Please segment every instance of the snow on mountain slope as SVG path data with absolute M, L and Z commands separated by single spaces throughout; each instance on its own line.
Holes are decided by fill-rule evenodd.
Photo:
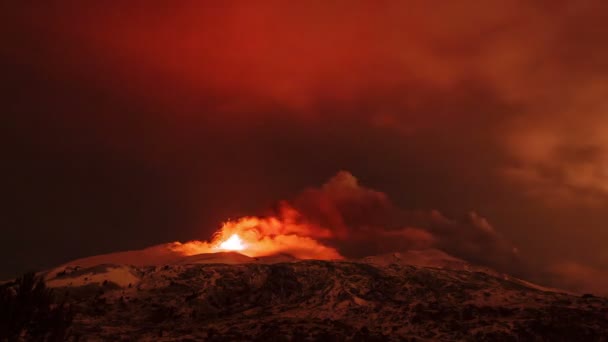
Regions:
M 150 267 L 157 269 L 170 265 L 209 264 L 237 264 L 258 263 L 269 264 L 283 262 L 293 262 L 299 260 L 294 257 L 284 253 L 257 258 L 252 258 L 236 252 L 205 253 L 189 256 L 183 256 L 171 253 L 169 249 L 161 245 L 143 251 L 123 252 L 108 254 L 75 260 L 53 269 L 45 273 L 45 279 L 49 287 L 63 287 L 68 286 L 72 287 L 85 286 L 91 284 L 111 283 L 120 287 L 132 286 L 138 284 L 141 276 L 140 269 Z
M 303 260 L 298 262 L 276 263 L 249 262 L 240 264 L 212 263 L 180 263 L 171 265 L 121 268 L 117 265 L 75 270 L 72 275 L 84 276 L 87 272 L 115 275 L 127 270 L 137 278 L 137 282 L 125 287 L 119 287 L 112 283 L 99 283 L 82 286 L 78 283 L 55 288 L 58 293 L 67 292 L 77 314 L 73 330 L 89 340 L 138 340 L 151 341 L 216 340 L 276 340 L 300 338 L 306 340 L 447 340 L 543 340 L 562 341 L 571 340 L 600 341 L 608 334 L 608 299 L 538 290 L 516 281 L 481 272 L 393 263 L 382 265 L 358 261 L 333 261 Z
M 172 243 L 151 247 L 143 250 L 112 253 L 74 260 L 56 268 L 46 273 L 45 277 L 50 287 L 71 286 L 79 286 L 107 281 L 123 287 L 138 282 L 138 276 L 135 267 L 173 265 L 202 264 L 246 264 L 251 263 L 268 264 L 300 261 L 291 255 L 282 253 L 255 258 L 249 257 L 237 252 L 227 252 L 207 253 L 185 256 L 174 251 Z M 489 268 L 474 265 L 436 249 L 425 250 L 413 250 L 374 256 L 370 256 L 352 261 L 385 267 L 392 264 L 405 265 L 477 272 L 481 272 L 505 279 L 515 281 L 529 287 L 544 291 L 560 291 L 544 287 L 500 273 Z
M 115 284 L 121 287 L 137 284 L 140 279 L 138 272 L 133 266 L 123 265 L 101 264 L 96 266 L 83 268 L 76 266 L 68 266 L 52 270 L 44 276 L 48 287 L 74 287 L 85 286 L 91 284 L 99 284 L 110 283 Z
M 118 252 L 99 255 L 77 259 L 67 263 L 61 266 L 69 266 L 90 267 L 105 264 L 115 264 L 141 266 L 169 264 L 175 263 L 184 257 L 184 255 L 175 251 L 173 247 L 174 247 L 176 243 L 168 243 L 154 246 L 140 250 Z
M 76 313 L 72 330 L 85 341 L 115 340 L 171 341 L 194 340 L 268 340 L 301 338 L 311 340 L 448 340 L 574 340 L 605 341 L 608 336 L 608 299 L 589 295 L 578 296 L 541 287 L 487 268 L 476 266 L 438 250 L 410 251 L 368 257 L 357 260 L 299 260 L 286 253 L 254 258 L 234 252 L 201 254 L 185 257 L 171 252 L 171 245 L 160 245 L 144 251 L 115 253 L 76 260 L 44 273 L 47 283 L 62 299 L 64 294 Z

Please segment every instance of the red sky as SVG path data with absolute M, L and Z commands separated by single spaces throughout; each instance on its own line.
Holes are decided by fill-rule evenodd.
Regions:
M 159 1 L 71 1 L 52 3 L 16 2 L 0 5 L 3 14 L 0 53 L 3 67 L 2 104 L 5 119 L 2 150 L 6 162 L 0 171 L 5 202 L 0 257 L 8 262 L 0 270 L 0 275 L 10 275 L 25 269 L 44 267 L 77 257 L 169 241 L 206 238 L 225 218 L 262 213 L 279 200 L 294 198 L 304 189 L 318 186 L 341 170 L 348 170 L 365 185 L 388 195 L 401 210 L 439 211 L 452 218 L 478 213 L 518 249 L 534 270 L 552 270 L 557 265 L 579 265 L 565 268 L 599 275 L 607 270 L 608 213 L 608 103 L 608 49 L 605 45 L 607 4 L 603 1 L 467 1 L 448 3 L 437 1 L 391 1 L 223 2 L 216 4 L 188 1 L 172 4 Z

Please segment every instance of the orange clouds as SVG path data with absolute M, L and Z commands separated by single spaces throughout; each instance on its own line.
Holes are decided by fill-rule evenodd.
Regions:
M 169 7 L 158 2 L 102 3 L 73 3 L 63 6 L 44 4 L 16 7 L 13 19 L 23 30 L 45 37 L 38 48 L 42 54 L 28 55 L 27 45 L 1 51 L 16 58 L 46 58 L 47 73 L 60 77 L 76 77 L 151 107 L 166 106 L 173 116 L 209 116 L 212 121 L 233 119 L 244 122 L 267 115 L 322 119 L 320 108 L 329 104 L 333 115 L 355 117 L 377 127 L 409 133 L 416 128 L 460 119 L 448 110 L 419 110 L 429 98 L 449 98 L 467 93 L 471 84 L 482 87 L 506 107 L 514 109 L 496 139 L 504 148 L 508 162 L 505 174 L 523 184 L 525 192 L 554 198 L 553 188 L 565 197 L 590 192 L 608 193 L 606 150 L 608 146 L 605 129 L 608 70 L 603 62 L 608 56 L 603 40 L 608 33 L 601 16 L 608 8 L 605 2 L 598 0 L 581 3 L 508 1 L 460 1 L 456 4 L 412 0 L 375 2 L 313 1 L 299 4 L 276 1 L 257 3 L 243 1 L 215 4 L 188 1 Z M 562 152 L 586 150 L 595 149 L 600 153 L 581 160 L 571 160 Z M 502 108 L 479 108 L 480 111 L 496 111 Z
M 227 112 L 240 112 L 260 103 L 272 103 L 294 109 L 296 113 L 315 116 L 314 107 L 322 100 L 349 106 L 359 98 L 394 93 L 405 96 L 404 85 L 436 90 L 453 90 L 466 80 L 482 78 L 504 86 L 504 78 L 529 62 L 527 56 L 505 58 L 505 52 L 517 50 L 526 55 L 545 37 L 537 29 L 550 19 L 542 9 L 524 2 L 500 1 L 490 4 L 468 1 L 451 4 L 432 4 L 425 1 L 352 2 L 340 1 L 331 3 L 316 1 L 300 4 L 271 1 L 262 3 L 240 2 L 214 4 L 186 1 L 179 5 L 165 6 L 152 2 L 101 4 L 73 4 L 69 6 L 39 5 L 22 8 L 16 17 L 23 20 L 28 29 L 41 30 L 55 44 L 66 45 L 59 57 L 54 50 L 46 51 L 60 73 L 68 68 L 98 83 L 149 101 L 172 102 L 186 99 L 193 104 L 197 96 L 209 92 L 217 95 L 218 105 Z M 395 95 L 390 106 L 397 117 L 417 104 L 415 98 L 399 100 Z M 167 82 L 177 87 L 178 92 L 159 92 L 159 82 Z M 530 43 L 517 45 L 524 36 Z M 371 113 L 372 120 L 384 113 Z M 530 18 L 522 23 L 522 14 Z
M 150 225 L 139 206 L 130 193 L 144 192 L 147 198 L 170 198 L 151 209 L 166 208 L 174 220 L 150 219 L 161 232 L 182 224 L 194 227 L 197 218 L 214 214 L 183 212 L 204 206 L 231 217 L 243 183 L 248 186 L 251 203 L 279 198 L 318 177 L 340 168 L 353 170 L 392 193 L 405 193 L 417 207 L 417 197 L 449 197 L 440 206 L 421 201 L 429 210 L 412 211 L 400 208 L 384 193 L 362 186 L 352 174 L 343 171 L 322 186 L 306 190 L 269 218 L 261 218 L 245 231 L 261 231 L 278 250 L 302 245 L 301 255 L 362 255 L 403 248 L 441 248 L 460 257 L 514 270 L 519 258 L 512 245 L 486 220 L 475 212 L 456 219 L 429 208 L 440 207 L 444 213 L 470 211 L 489 199 L 494 212 L 485 214 L 504 218 L 496 225 L 542 252 L 546 234 L 565 231 L 573 238 L 572 224 L 589 232 L 588 242 L 606 233 L 584 214 L 552 228 L 550 211 L 536 214 L 545 221 L 524 217 L 511 222 L 510 217 L 521 212 L 521 193 L 551 205 L 604 208 L 608 192 L 608 109 L 605 98 L 608 91 L 606 1 L 594 0 L 581 2 L 500 0 L 487 2 L 392 1 L 222 2 L 183 1 L 170 4 L 154 1 L 14 2 L 0 5 L 5 16 L 0 56 L 13 72 L 6 96 L 17 101 L 6 105 L 16 124 L 12 140 L 35 151 L 21 159 L 32 162 L 31 174 L 15 168 L 15 174 L 22 177 L 9 193 L 23 193 L 24 212 L 29 213 L 32 198 L 42 198 L 38 210 L 59 217 L 39 192 L 47 184 L 64 184 L 81 177 L 77 192 L 51 190 L 47 198 L 67 197 L 63 220 L 57 218 L 56 227 L 73 226 L 76 232 L 94 217 L 101 227 L 132 227 L 134 237 Z M 105 181 L 120 190 L 108 197 L 106 207 L 88 209 L 80 197 L 104 198 Z M 46 181 L 36 170 L 56 166 L 56 178 Z M 85 163 L 82 169 L 72 167 L 72 160 L 94 159 L 103 150 L 101 161 Z M 146 190 L 160 186 L 173 196 Z M 19 215 L 10 226 L 20 227 L 24 219 Z M 83 212 L 81 221 L 72 221 L 74 211 Z M 148 183 L 140 182 L 144 173 L 154 175 Z M 163 232 L 148 241 L 164 241 Z M 31 226 L 48 227 L 35 219 Z M 48 153 L 47 144 L 55 147 L 56 153 Z M 584 241 L 572 249 L 583 250 Z M 74 233 L 65 231 L 64 241 Z M 141 184 L 130 189 L 124 184 Z
M 417 113 L 428 92 L 435 98 L 467 93 L 469 84 L 479 84 L 505 105 L 517 108 L 504 133 L 506 151 L 515 161 L 516 174 L 525 173 L 530 178 L 548 178 L 540 170 L 549 168 L 566 174 L 549 182 L 559 186 L 606 190 L 604 161 L 594 159 L 579 165 L 562 159 L 554 150 L 566 145 L 606 147 L 605 133 L 600 127 L 604 122 L 607 69 L 602 62 L 608 54 L 602 43 L 607 32 L 601 16 L 608 8 L 605 2 L 598 0 L 581 3 L 509 1 L 460 1 L 456 4 L 412 0 L 375 2 L 311 1 L 300 4 L 278 1 L 211 4 L 189 1 L 168 7 L 159 2 L 101 3 L 73 3 L 63 6 L 44 4 L 16 7 L 13 19 L 21 29 L 44 37 L 38 48 L 43 55 L 29 56 L 27 44 L 1 51 L 16 58 L 47 58 L 48 74 L 81 78 L 108 90 L 152 106 L 167 105 L 173 115 L 231 116 L 247 121 L 251 115 L 288 115 L 300 118 L 322 118 L 318 107 L 328 103 L 344 110 L 334 111 L 334 115 L 358 116 L 370 124 L 407 131 L 417 126 L 458 119 L 437 111 Z M 215 107 L 214 114 L 200 113 L 200 105 Z M 575 168 L 563 168 L 564 162 Z

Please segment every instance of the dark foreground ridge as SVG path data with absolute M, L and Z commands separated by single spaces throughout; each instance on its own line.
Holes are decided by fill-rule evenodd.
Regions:
M 211 341 L 246 340 L 355 340 L 368 341 L 379 340 L 443 341 L 462 340 L 513 341 L 543 340 L 558 341 L 606 341 L 608 337 L 608 299 L 589 295 L 581 296 L 548 291 L 517 280 L 477 271 L 446 269 L 392 263 L 381 265 L 366 262 L 326 261 L 315 260 L 269 264 L 259 263 L 235 264 L 178 264 L 149 267 L 138 267 L 119 265 L 102 265 L 91 268 L 66 267 L 47 274 L 47 281 L 61 297 L 66 292 L 75 314 L 71 334 L 85 340 Z

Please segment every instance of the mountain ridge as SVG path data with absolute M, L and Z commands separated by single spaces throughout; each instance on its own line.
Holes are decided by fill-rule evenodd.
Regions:
M 47 283 L 59 293 L 65 295 L 78 313 L 72 330 L 86 341 L 133 339 L 145 341 L 224 340 L 443 340 L 550 340 L 561 341 L 577 339 L 605 341 L 608 336 L 608 299 L 589 295 L 578 296 L 545 288 L 497 273 L 485 272 L 440 251 L 425 252 L 403 252 L 350 260 L 295 260 L 286 255 L 252 258 L 233 252 L 187 257 L 171 264 L 140 266 L 108 263 L 87 267 L 82 267 L 69 263 L 46 273 Z

